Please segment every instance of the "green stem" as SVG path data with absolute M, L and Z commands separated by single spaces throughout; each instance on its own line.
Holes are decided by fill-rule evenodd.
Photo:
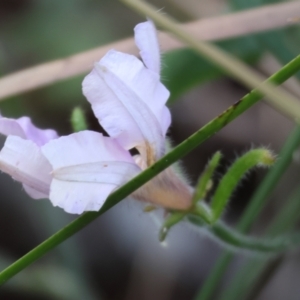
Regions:
M 171 227 L 172 227 L 181 221 L 186 215 L 186 213 L 180 212 L 171 212 L 170 214 L 165 221 L 159 233 L 159 239 L 161 242 L 164 241 Z
M 268 150 L 263 148 L 264 149 L 254 149 L 249 151 L 235 161 L 223 177 L 218 186 L 214 194 L 212 199 L 211 208 L 213 215 L 213 221 L 218 220 L 227 204 L 234 190 L 240 181 L 247 171 L 256 166 L 269 166 L 275 162 L 275 158 L 272 153 Z
M 212 177 L 215 170 L 218 166 L 221 158 L 221 152 L 217 152 L 213 155 L 212 159 L 209 162 L 199 180 L 196 186 L 193 197 L 193 204 L 195 204 L 199 201 L 202 201 L 205 197 L 207 193 L 210 189 L 210 185 L 212 181 Z
M 256 191 L 251 200 L 249 205 L 238 224 L 238 230 L 243 233 L 247 232 L 259 213 L 261 212 L 264 207 L 271 192 L 277 184 L 279 180 L 286 170 L 291 162 L 294 151 L 300 146 L 300 127 L 297 127 L 291 134 L 286 142 L 279 155 L 279 158 L 273 167 L 268 173 L 262 183 Z M 211 299 L 218 283 L 222 277 L 233 257 L 232 253 L 225 251 L 217 261 L 210 273 L 201 289 L 195 298 L 197 300 L 204 300 Z
M 208 224 L 212 224 L 213 222 L 213 217 L 211 209 L 205 202 L 200 202 L 195 205 L 194 206 L 191 211 L 191 214 L 193 214 L 199 217 Z
M 231 55 L 204 41 L 200 41 L 188 32 L 180 27 L 172 18 L 168 17 L 165 13 L 161 13 L 159 9 L 141 0 L 119 0 L 129 6 L 141 14 L 149 17 L 157 24 L 174 35 L 179 40 L 183 42 L 189 46 L 199 54 L 218 66 L 235 79 L 251 89 L 255 87 L 260 92 L 268 96 L 268 101 L 277 109 L 293 119 L 297 120 L 300 119 L 300 105 L 298 99 L 282 90 L 276 89 L 269 83 L 260 84 L 263 82 L 263 78 L 242 62 Z
M 268 265 L 270 261 L 261 261 L 260 259 L 254 258 L 249 261 L 241 270 L 239 270 L 224 293 L 222 293 L 222 299 L 232 299 L 230 300 L 245 298 L 251 290 L 257 290 L 253 288 L 255 284 L 261 279 L 261 275 Z M 278 215 L 275 219 L 269 226 L 266 232 L 266 236 L 270 237 L 287 232 L 293 228 L 296 224 L 299 219 L 300 209 L 300 190 L 299 187 L 295 194 L 288 200 L 286 205 L 280 210 Z
M 159 173 L 184 156 L 236 118 L 262 98 L 262 94 L 255 90 L 247 95 L 220 115 L 207 124 L 172 150 L 149 168 L 141 173 L 133 179 L 110 195 L 100 211 L 96 213 L 86 213 L 81 216 L 62 229 L 11 265 L 0 273 L 0 285 L 2 284 L 41 257 L 49 251 L 76 233 L 112 207 L 128 196 Z M 291 77 L 296 72 L 300 69 L 300 55 L 276 73 L 270 77 L 269 81 L 279 84 Z
M 233 251 L 242 250 L 250 251 L 262 254 L 264 253 L 268 254 L 272 254 L 284 251 L 291 247 L 295 247 L 299 245 L 300 241 L 300 234 L 295 234 L 288 236 L 281 236 L 271 239 L 263 239 L 252 237 L 247 236 L 240 233 L 224 224 L 223 222 L 219 221 L 212 225 L 207 225 L 202 219 L 192 215 L 187 218 L 190 222 L 200 227 L 205 229 L 217 242 L 221 242 L 229 251 Z

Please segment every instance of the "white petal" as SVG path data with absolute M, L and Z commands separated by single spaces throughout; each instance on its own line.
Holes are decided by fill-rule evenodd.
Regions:
M 98 211 L 101 207 L 110 193 L 118 187 L 131 179 L 140 172 L 140 168 L 135 164 L 124 162 L 98 162 L 71 167 L 67 167 L 55 170 L 53 174 L 54 178 L 53 182 L 51 186 L 50 199 L 53 199 L 53 205 L 62 207 L 66 212 L 79 214 L 85 211 Z
M 104 128 L 112 137 L 116 137 L 122 146 L 128 150 L 134 147 L 146 149 L 146 145 L 150 145 L 153 149 L 156 157 L 161 156 L 164 150 L 164 135 L 171 119 L 166 121 L 164 118 L 166 109 L 165 104 L 169 96 L 168 90 L 160 83 L 158 75 L 153 72 L 146 69 L 142 63 L 134 56 L 111 50 L 95 65 L 95 69 L 87 76 L 83 82 L 83 91 L 88 100 L 92 105 L 93 110 L 99 121 Z
M 50 186 L 48 188 L 47 194 L 45 193 L 43 193 L 27 185 L 23 184 L 23 187 L 26 192 L 31 198 L 36 199 L 40 199 L 49 198 L 49 194 Z
M 140 50 L 140 54 L 146 66 L 149 70 L 153 71 L 158 74 L 160 74 L 160 50 L 157 36 L 157 32 L 155 26 L 151 20 L 141 23 L 135 26 L 134 30 L 135 34 L 135 42 L 137 46 Z
M 125 150 L 114 140 L 99 133 L 88 131 L 82 131 L 65 137 L 61 137 L 48 143 L 42 147 L 42 151 L 54 168 L 53 175 L 54 178 L 51 185 L 50 194 L 50 199 L 54 206 L 62 207 L 66 212 L 78 214 L 90 210 L 99 210 L 110 193 L 117 187 L 127 181 L 139 172 L 140 170 L 133 160 L 129 152 Z
M 25 189 L 35 199 L 48 197 L 50 184 L 52 178 L 50 174 L 52 170 L 51 166 L 44 156 L 43 156 L 39 147 L 31 141 L 22 139 L 22 138 L 15 136 L 9 136 L 6 141 L 5 144 L 0 153 L 0 170 L 10 175 L 13 178 L 29 187 Z
M 98 162 L 89 163 L 56 169 L 53 173 L 53 177 L 59 180 L 66 181 L 84 182 L 91 183 L 105 183 L 112 184 L 118 186 L 131 179 L 140 172 L 140 168 L 135 164 L 122 161 L 104 161 Z
M 50 140 L 58 137 L 57 133 L 53 130 L 49 129 L 44 130 L 40 129 L 33 125 L 29 117 L 22 117 L 18 119 L 7 118 L 0 116 L 0 133 L 6 135 L 13 135 L 21 137 L 21 138 L 30 140 L 34 142 L 38 145 L 41 146 Z
M 163 133 L 164 137 L 165 136 L 171 123 L 171 115 L 170 110 L 166 107 L 164 107 L 163 111 L 162 109 L 161 121 L 161 125 Z
M 129 152 L 125 150 L 113 139 L 108 137 L 104 137 L 101 133 L 86 130 L 56 139 L 49 142 L 40 149 L 53 167 L 54 172 L 58 169 L 65 167 L 73 166 L 104 161 L 124 161 L 130 163 L 134 162 Z
M 15 119 L 5 118 L 0 116 L 0 133 L 7 136 L 12 135 L 18 136 L 24 139 L 26 139 L 26 137 L 25 133 L 19 123 Z
M 38 128 L 32 123 L 30 118 L 26 117 L 22 117 L 18 119 L 17 120 L 17 121 L 20 125 L 22 128 L 26 136 L 26 138 L 34 142 L 38 145 L 41 146 L 53 139 L 59 138 L 58 137 L 58 135 L 55 130 L 49 129 L 42 129 Z
M 86 211 L 98 211 L 102 206 L 110 193 L 115 189 L 115 185 L 104 184 L 100 185 L 96 183 L 89 183 L 81 182 L 83 183 L 64 181 L 53 179 L 51 186 L 50 199 L 53 205 L 63 208 L 66 212 L 74 214 L 80 214 Z

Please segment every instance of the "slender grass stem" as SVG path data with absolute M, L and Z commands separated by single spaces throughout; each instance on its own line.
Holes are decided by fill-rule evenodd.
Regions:
M 8 267 L 0 273 L 0 285 L 40 258 L 52 249 L 79 231 L 105 212 L 128 196 L 148 181 L 191 151 L 236 118 L 262 98 L 262 94 L 255 89 L 239 101 L 200 129 L 172 150 L 149 168 L 141 173 L 133 179 L 110 195 L 100 211 L 95 213 L 93 212 L 86 213 L 81 216 L 59 231 Z M 269 81 L 276 84 L 280 84 L 295 74 L 300 68 L 300 55 L 276 73 L 269 78 Z

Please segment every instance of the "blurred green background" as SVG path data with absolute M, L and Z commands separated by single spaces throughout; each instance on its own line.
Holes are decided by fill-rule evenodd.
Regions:
M 142 213 L 142 205 L 132 200 L 125 200 L 87 228 L 17 276 L 0 290 L 0 299 L 192 299 L 221 251 L 221 247 L 204 236 L 200 236 L 183 225 L 173 229 L 167 241 L 168 247 L 161 247 L 157 237 L 161 216 Z M 12 72 L 48 61 L 64 57 L 132 35 L 133 27 L 144 19 L 117 1 L 101 0 L 72 0 L 56 1 L 12 0 L 0 2 L 0 75 L 4 76 Z M 173 117 L 173 122 L 169 135 L 174 144 L 181 141 L 240 98 L 248 91 L 227 77 L 217 68 L 186 48 L 163 54 L 163 64 L 162 78 L 172 94 L 169 103 Z M 34 247 L 74 218 L 51 205 L 47 200 L 35 201 L 27 197 L 19 184 L 14 182 L 7 175 L 0 175 L 0 266 L 4 267 Z M 278 152 L 294 124 L 263 103 L 259 103 L 241 117 L 185 158 L 183 164 L 193 184 L 196 180 L 208 159 L 216 150 L 221 150 L 225 157 L 220 173 L 224 172 L 230 161 L 239 154 L 253 146 L 265 145 Z M 73 107 L 79 105 L 86 111 L 91 129 L 100 129 L 81 91 L 81 84 L 84 74 L 76 77 L 8 99 L 0 103 L 1 114 L 10 117 L 30 116 L 38 127 L 55 129 L 61 134 L 71 133 L 70 116 Z M 298 24 L 287 28 L 215 43 L 222 48 L 245 61 L 267 76 L 300 53 L 300 30 Z M 281 1 L 245 0 L 191 0 L 185 1 L 166 0 L 152 2 L 182 22 L 205 17 L 215 16 Z M 299 299 L 300 292 L 296 280 L 299 276 L 299 253 L 295 253 L 269 283 L 257 299 Z M 299 157 L 296 153 L 294 163 L 273 196 L 272 203 L 258 221 L 254 231 L 259 232 L 279 208 L 280 204 L 297 184 L 299 176 Z M 253 171 L 234 195 L 226 218 L 233 225 L 265 171 Z M 243 255 L 237 255 L 227 275 L 229 279 L 239 264 L 245 259 Z M 300 93 L 299 84 L 294 80 L 285 87 L 298 97 Z M 281 283 L 276 285 L 278 275 Z

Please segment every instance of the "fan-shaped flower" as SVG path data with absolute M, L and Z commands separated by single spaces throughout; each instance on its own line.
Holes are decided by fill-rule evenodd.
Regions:
M 80 213 L 91 210 L 96 211 L 100 209 L 107 197 L 112 191 L 132 178 L 142 170 L 150 166 L 165 154 L 165 136 L 171 121 L 170 113 L 166 105 L 169 96 L 169 92 L 160 81 L 160 56 L 158 42 L 154 25 L 150 20 L 135 26 L 135 40 L 140 52 L 143 62 L 134 56 L 113 50 L 109 51 L 100 61 L 96 63 L 91 73 L 86 76 L 83 82 L 83 93 L 91 104 L 95 115 L 110 137 L 91 131 L 84 131 L 63 137 L 59 137 L 51 131 L 42 131 L 36 128 L 28 121 L 31 125 L 27 127 L 20 121 L 25 119 L 14 120 L 2 118 L 0 122 L 0 132 L 9 136 L 0 154 L 0 169 L 23 183 L 26 191 L 33 197 L 32 190 L 36 192 L 35 198 L 48 197 L 55 206 L 61 207 L 66 211 L 72 213 Z M 191 202 L 191 195 L 189 187 L 170 168 L 132 194 L 137 199 L 148 201 L 170 208 L 181 209 L 187 209 Z M 140 153 L 132 157 L 129 151 L 134 148 Z

